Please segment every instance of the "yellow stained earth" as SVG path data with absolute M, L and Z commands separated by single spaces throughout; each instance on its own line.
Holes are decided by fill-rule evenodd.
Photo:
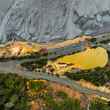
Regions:
M 10 50 L 12 56 L 24 56 L 35 52 L 39 52 L 43 47 L 42 45 L 33 43 L 26 42 L 22 42 L 18 41 L 16 42 L 12 43 L 14 42 L 9 42 L 4 48 L 4 50 L 7 46 L 8 50 Z
M 86 70 L 95 68 L 99 67 L 103 67 L 107 64 L 108 60 L 108 55 L 106 49 L 105 49 L 101 47 L 96 47 L 98 48 L 89 48 L 84 51 L 80 52 L 70 55 L 65 56 L 57 59 L 54 61 L 50 61 L 49 60 L 48 65 L 51 65 L 55 71 L 56 73 L 63 74 L 63 73 L 68 71 L 74 68 L 78 68 L 82 70 Z

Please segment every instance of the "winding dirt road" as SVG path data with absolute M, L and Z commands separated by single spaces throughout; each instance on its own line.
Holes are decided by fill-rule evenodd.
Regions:
M 81 93 L 91 95 L 95 94 L 93 95 L 95 95 L 109 99 L 110 99 L 110 93 L 101 92 L 97 90 L 94 90 L 83 87 L 75 82 L 74 80 L 71 80 L 65 77 L 66 78 L 60 78 L 56 76 L 49 75 L 48 73 L 38 73 L 29 71 L 19 66 L 19 64 L 22 62 L 18 60 L 12 60 L 14 61 L 10 61 L 0 62 L 0 73 L 9 74 L 9 73 L 16 74 L 28 79 L 43 79 L 54 82 L 69 86 L 69 87 L 78 91 Z
M 75 82 L 74 80 L 70 80 L 69 78 L 65 77 L 66 78 L 62 78 L 55 76 L 50 75 L 47 73 L 38 73 L 30 71 L 29 71 L 25 69 L 20 66 L 21 63 L 25 61 L 24 60 L 20 60 L 14 59 L 16 60 L 12 60 L 2 61 L 0 63 L 0 73 L 8 74 L 10 73 L 19 75 L 28 79 L 43 79 L 59 83 L 65 85 L 66 85 L 80 92 L 81 93 L 88 94 L 92 94 L 102 97 L 106 98 L 110 100 L 110 93 L 107 93 L 96 90 L 94 90 L 83 87 Z M 75 43 L 71 41 L 73 40 L 69 40 L 69 41 L 66 42 L 66 41 L 62 43 L 59 43 L 59 45 L 56 45 L 55 46 L 51 48 L 51 44 L 48 48 L 48 50 L 52 51 L 53 49 L 58 47 L 60 46 L 61 49 L 63 45 L 63 48 L 65 43 L 66 47 L 70 48 L 69 45 L 73 44 Z M 34 61 L 36 59 L 27 59 L 27 61 L 32 60 Z M 94 39 L 95 37 L 98 39 L 101 39 L 101 37 L 97 37 L 95 36 Z M 79 42 L 79 40 L 76 40 L 76 42 Z M 62 54 L 63 52 L 65 49 L 63 50 L 62 49 Z M 110 38 L 110 37 L 106 37 L 106 38 Z M 58 52 L 59 54 L 59 50 L 57 50 Z M 51 56 L 54 57 L 56 56 Z M 44 47 L 46 47 L 45 45 Z M 55 49 L 54 51 L 56 51 Z M 72 48 L 73 50 L 73 47 Z M 67 48 L 66 49 L 67 50 Z

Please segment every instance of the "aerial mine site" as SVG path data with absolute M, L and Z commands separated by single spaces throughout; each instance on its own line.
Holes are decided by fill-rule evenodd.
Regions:
M 0 110 L 110 110 L 110 1 L 108 0 L 42 0 L 0 0 Z

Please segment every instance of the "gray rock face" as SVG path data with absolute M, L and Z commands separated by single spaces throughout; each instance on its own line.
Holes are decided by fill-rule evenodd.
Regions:
M 1 42 L 5 42 L 9 40 L 25 40 L 41 42 L 46 42 L 54 40 L 63 39 L 69 39 L 79 35 L 83 33 L 88 34 L 96 33 L 102 31 L 106 31 L 105 28 L 107 25 L 107 31 L 110 31 L 109 27 L 110 23 L 110 0 L 15 0 L 15 2 L 10 2 L 10 8 L 5 14 L 5 16 L 1 17 L 2 23 L 1 21 L 0 30 L 0 40 Z

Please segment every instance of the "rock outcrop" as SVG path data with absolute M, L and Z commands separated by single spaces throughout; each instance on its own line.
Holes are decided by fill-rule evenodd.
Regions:
M 25 40 L 41 42 L 47 42 L 52 40 L 63 39 L 70 39 L 83 33 L 84 34 L 90 34 L 99 33 L 104 31 L 110 31 L 110 1 L 108 0 L 58 0 L 14 0 L 16 1 L 12 4 L 3 18 L 0 27 L 0 40 L 1 42 L 5 42 L 11 40 Z

